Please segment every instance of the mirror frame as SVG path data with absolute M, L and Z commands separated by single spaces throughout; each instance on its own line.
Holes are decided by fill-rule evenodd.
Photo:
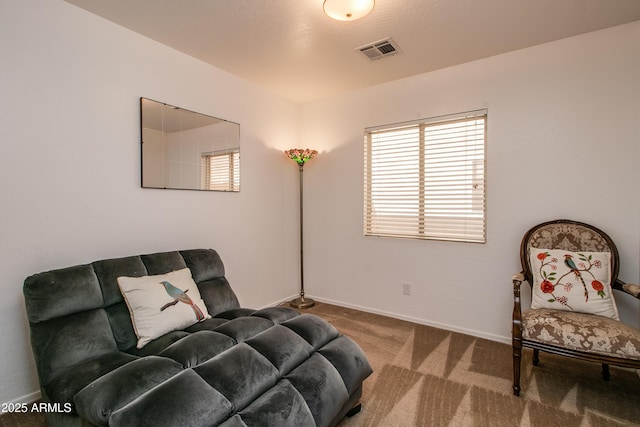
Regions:
M 240 192 L 240 125 L 234 122 L 185 109 L 140 96 L 141 188 L 234 192 Z

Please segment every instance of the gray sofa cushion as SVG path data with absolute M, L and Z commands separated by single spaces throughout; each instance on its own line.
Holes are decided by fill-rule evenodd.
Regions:
M 47 386 L 51 380 L 62 372 L 86 361 L 94 359 L 107 354 L 116 354 L 118 350 L 104 310 L 96 309 L 52 319 L 44 322 L 35 323 L 31 325 L 31 339 L 42 386 Z
M 217 252 L 211 250 L 201 249 L 194 249 L 192 250 L 182 251 L 180 252 L 183 258 L 192 271 L 194 280 L 197 283 L 225 277 L 225 270 L 224 265 Z
M 73 267 L 51 271 L 27 278 L 25 282 L 24 292 L 28 315 L 30 323 L 38 323 L 72 314 L 103 307 L 104 303 L 101 287 L 91 265 L 80 265 Z
M 361 373 L 369 369 L 369 363 L 360 347 L 352 340 L 345 336 L 339 336 L 318 350 L 318 353 L 322 355 L 336 367 L 342 378 L 347 389 L 349 395 L 355 393 L 358 388 L 361 387 L 362 381 Z
M 91 263 L 100 284 L 104 298 L 104 305 L 118 349 L 125 350 L 136 345 L 137 339 L 131 320 L 129 311 L 124 301 L 117 282 L 117 278 L 121 276 L 136 277 L 148 275 L 146 267 L 139 256 L 133 256 L 124 258 L 103 260 Z
M 183 368 L 179 363 L 164 357 L 149 356 L 132 361 L 109 372 L 92 382 L 75 394 L 74 401 L 77 413 L 95 425 L 107 425 L 110 415 L 114 412 L 123 407 L 146 392 L 177 374 L 182 372 Z
M 239 308 L 239 303 L 226 278 L 215 278 L 201 282 L 197 282 L 200 294 L 206 305 L 210 315 L 229 319 L 248 314 L 247 309 Z M 231 314 L 235 310 L 239 310 L 237 314 Z M 253 311 L 249 309 L 249 313 Z
M 179 363 L 185 368 L 194 367 L 214 357 L 235 345 L 235 340 L 223 334 L 217 332 L 206 330 L 202 330 L 193 333 L 186 337 L 174 343 L 157 354 L 158 356 L 167 357 Z
M 320 318 L 309 314 L 303 314 L 282 324 L 295 332 L 303 338 L 316 350 L 330 341 L 338 337 L 339 333 L 332 325 Z
M 279 378 L 278 372 L 273 365 L 256 350 L 245 344 L 241 343 L 228 350 L 216 357 L 198 366 L 193 368 L 207 383 L 220 392 L 232 403 L 235 410 L 241 410 L 263 393 L 275 385 Z
M 289 372 L 294 368 L 299 365 L 313 353 L 313 349 L 309 343 L 290 329 L 281 325 L 276 325 L 268 330 L 246 341 L 246 343 L 255 349 L 271 362 L 281 375 Z
M 282 380 L 273 387 L 249 405 L 227 423 L 222 424 L 221 427 L 240 426 L 271 426 L 275 427 L 286 426 L 315 426 L 315 421 L 311 412 L 303 397 L 288 380 Z
M 147 344 L 141 349 L 139 349 L 135 346 L 126 350 L 127 353 L 133 354 L 139 356 L 146 356 L 159 354 L 160 352 L 182 339 L 189 336 L 189 332 L 179 330 L 170 332 L 154 340 Z
M 147 269 L 142 260 L 139 256 L 132 256 L 123 258 L 103 260 L 91 263 L 99 282 L 104 298 L 104 305 L 107 306 L 123 302 L 123 298 L 116 279 L 121 276 L 134 277 L 139 277 L 148 275 Z
M 270 320 L 276 324 L 278 324 L 291 319 L 294 317 L 297 317 L 298 313 L 288 307 L 279 306 L 277 307 L 269 307 L 256 311 L 251 314 L 252 316 L 261 317 L 265 318 Z
M 183 257 L 180 252 L 175 251 L 173 252 L 167 252 L 143 255 L 140 256 L 147 269 L 147 275 L 159 275 L 174 271 L 183 269 L 187 267 L 187 265 Z
M 232 338 L 236 343 L 240 343 L 268 329 L 274 325 L 274 324 L 271 320 L 259 317 L 248 316 L 244 317 L 241 317 L 230 320 L 215 329 L 215 331 L 226 335 Z
M 344 402 L 348 401 L 349 395 L 341 376 L 334 366 L 325 358 L 318 353 L 314 353 L 311 357 L 285 377 L 302 396 L 310 410 L 317 426 L 328 426 L 337 415 Z M 360 376 L 367 371 L 360 371 Z
M 233 406 L 222 394 L 208 385 L 200 376 L 190 369 L 186 369 L 144 394 L 134 401 L 111 414 L 108 425 L 115 427 L 147 426 L 162 427 L 188 426 L 193 427 L 208 427 L 217 425 L 228 418 L 233 413 Z
M 118 352 L 106 353 L 98 357 L 86 360 L 58 373 L 51 381 L 44 386 L 47 395 L 53 402 L 68 403 L 72 403 L 76 394 L 86 386 L 95 380 L 118 368 L 136 360 L 137 357 L 124 353 Z

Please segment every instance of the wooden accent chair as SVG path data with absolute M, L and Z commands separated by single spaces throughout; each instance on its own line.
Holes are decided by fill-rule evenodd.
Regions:
M 587 224 L 569 220 L 554 220 L 537 225 L 526 232 L 521 243 L 520 253 L 522 272 L 513 276 L 514 307 L 512 321 L 513 372 L 513 394 L 519 396 L 522 347 L 533 349 L 533 365 L 538 365 L 540 351 L 581 359 L 602 364 L 602 375 L 605 381 L 610 379 L 609 365 L 640 369 L 640 330 L 616 320 L 617 310 L 613 301 L 614 316 L 607 316 L 583 313 L 581 305 L 603 305 L 612 293 L 605 280 L 607 276 L 611 288 L 627 293 L 640 300 L 640 285 L 626 284 L 618 279 L 619 257 L 615 244 L 607 234 L 597 228 Z M 523 281 L 527 281 L 532 290 L 532 308 L 523 311 L 521 307 L 520 288 Z

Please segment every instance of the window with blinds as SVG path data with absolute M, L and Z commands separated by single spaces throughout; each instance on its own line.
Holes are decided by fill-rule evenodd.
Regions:
M 207 190 L 230 191 L 240 191 L 240 185 L 239 150 L 220 153 L 206 153 L 202 155 L 202 169 L 204 173 L 201 174 L 202 178 L 202 188 Z
M 486 219 L 485 153 L 487 110 L 469 112 L 398 124 L 365 129 L 365 180 L 364 235 L 442 240 L 484 243 L 486 238 Z

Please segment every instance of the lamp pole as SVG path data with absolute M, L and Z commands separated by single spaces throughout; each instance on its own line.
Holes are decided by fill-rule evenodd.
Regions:
M 299 195 L 300 209 L 299 220 L 300 228 L 299 232 L 300 236 L 300 282 L 301 286 L 300 291 L 300 297 L 295 299 L 290 302 L 290 305 L 295 308 L 305 309 L 313 306 L 315 303 L 314 299 L 305 298 L 304 283 L 304 262 L 303 229 L 304 231 L 303 222 L 303 171 L 304 163 L 298 163 L 299 171 Z
M 304 283 L 304 242 L 303 235 L 304 231 L 303 194 L 303 171 L 305 162 L 314 157 L 318 152 L 314 150 L 308 150 L 292 149 L 285 152 L 288 156 L 297 162 L 299 170 L 299 218 L 300 256 L 300 296 L 290 301 L 290 305 L 295 308 L 303 309 L 311 307 L 315 305 L 315 301 L 309 298 L 305 298 Z

